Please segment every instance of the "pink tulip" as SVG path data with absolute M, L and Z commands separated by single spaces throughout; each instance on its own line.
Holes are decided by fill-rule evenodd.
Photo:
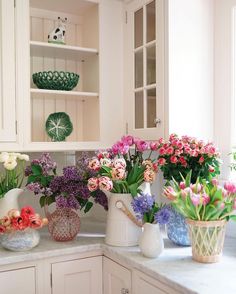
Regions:
M 115 168 L 126 168 L 126 162 L 124 158 L 116 158 L 113 162 L 112 166 Z
M 198 206 L 200 203 L 200 201 L 201 199 L 199 194 L 196 194 L 192 193 L 191 195 L 190 193 L 190 198 L 194 206 Z
M 148 143 L 146 141 L 140 140 L 135 143 L 136 145 L 137 150 L 140 152 L 142 152 L 146 151 L 149 147 Z
M 120 167 L 118 168 L 112 168 L 111 175 L 112 173 L 112 179 L 115 180 L 121 180 L 125 178 L 126 177 L 126 173 L 125 168 Z
M 204 206 L 208 204 L 210 202 L 210 198 L 209 195 L 208 195 L 205 193 L 203 193 L 202 196 L 202 203 Z
M 181 181 L 179 185 L 180 189 L 185 189 L 186 187 L 185 182 L 182 181 L 182 183 Z
M 196 184 L 190 184 L 190 186 L 191 190 L 195 193 L 200 193 L 203 187 L 200 183 Z
M 126 135 L 128 136 L 123 136 L 121 140 L 123 143 L 129 146 L 132 146 L 134 143 L 134 137 L 130 135 Z
M 111 163 L 111 159 L 107 158 L 101 158 L 100 161 L 100 165 L 103 166 L 110 167 L 112 162 Z
M 119 151 L 120 154 L 124 155 L 128 153 L 129 151 L 129 145 L 128 145 L 125 143 L 121 141 L 117 143 Z
M 214 178 L 211 180 L 211 182 L 214 186 L 218 186 L 219 184 L 219 183 L 218 179 Z
M 90 178 L 88 181 L 87 188 L 88 186 L 89 191 L 90 191 L 92 192 L 97 190 L 99 186 L 99 180 L 96 178 Z
M 170 186 L 169 186 L 165 188 L 164 189 L 164 193 L 163 193 L 166 198 L 172 201 L 176 199 L 177 195 L 177 194 L 174 189 Z
M 100 178 L 99 181 L 99 189 L 103 191 L 111 191 L 113 187 L 113 184 L 110 178 L 105 176 L 104 176 Z
M 98 159 L 94 157 L 94 158 L 90 160 L 88 166 L 91 170 L 98 171 L 100 168 L 100 163 Z
M 226 182 L 224 185 L 224 189 L 225 189 L 231 194 L 235 194 L 236 192 L 236 185 L 230 182 Z

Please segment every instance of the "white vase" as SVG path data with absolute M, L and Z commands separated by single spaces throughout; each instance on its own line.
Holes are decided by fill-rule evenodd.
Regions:
M 3 198 L 0 199 L 0 218 L 5 217 L 3 216 L 7 215 L 8 211 L 12 209 L 19 209 L 18 199 L 20 195 L 21 194 L 23 193 L 23 189 L 15 188 L 6 193 Z
M 159 224 L 155 224 L 145 223 L 143 227 L 143 229 L 139 242 L 139 246 L 142 253 L 145 257 L 152 258 L 158 257 L 163 251 L 164 249 L 164 244 L 162 236 L 160 231 Z
M 133 215 L 135 215 L 132 207 L 131 203 L 133 199 L 131 194 L 122 194 L 110 193 L 109 199 L 108 210 L 105 243 L 114 246 L 134 246 L 138 245 L 139 237 L 141 233 L 141 228 L 139 227 L 130 220 L 127 215 L 124 214 L 120 209 L 116 207 L 116 203 L 121 200 L 124 204 Z

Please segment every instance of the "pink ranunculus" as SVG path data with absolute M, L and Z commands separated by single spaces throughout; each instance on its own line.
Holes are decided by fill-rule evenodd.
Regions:
M 218 179 L 214 178 L 211 180 L 211 182 L 214 186 L 218 186 L 219 184 L 219 183 Z
M 101 168 L 99 160 L 95 157 L 93 158 L 89 161 L 88 167 L 92 170 L 97 171 L 100 169 L 100 166 Z
M 126 172 L 125 168 L 121 167 L 117 167 L 119 168 L 112 168 L 111 175 L 112 173 L 112 179 L 115 180 L 123 180 L 126 176 Z
M 0 220 L 0 224 L 6 227 L 10 225 L 11 224 L 11 220 L 9 216 L 5 216 L 1 219 Z
M 231 194 L 235 194 L 236 192 L 236 185 L 234 183 L 230 182 L 226 182 L 224 185 L 224 189 L 230 193 Z
M 149 148 L 149 144 L 145 141 L 144 140 L 140 140 L 135 143 L 136 147 L 139 152 L 143 152 L 147 150 Z
M 157 141 L 154 142 L 154 141 L 150 143 L 150 149 L 153 151 L 157 151 L 159 146 L 160 146 L 160 143 Z
M 164 193 L 163 193 L 166 198 L 172 201 L 176 199 L 177 195 L 177 194 L 174 189 L 170 186 L 169 186 L 165 188 L 164 189 Z
M 2 225 L 0 225 L 0 234 L 1 234 L 5 233 L 6 229 L 6 227 Z
M 158 159 L 158 165 L 161 166 L 165 165 L 166 161 L 166 159 L 161 157 L 161 158 Z
M 177 157 L 175 156 L 171 156 L 170 159 L 171 163 L 176 164 L 178 161 Z
M 28 215 L 34 215 L 35 214 L 35 210 L 30 206 L 26 206 L 22 208 L 21 211 L 21 215 L 25 214 Z
M 113 187 L 113 185 L 112 181 L 109 177 L 103 176 L 101 178 L 100 176 L 99 183 L 99 189 L 103 191 L 111 191 Z
M 27 226 L 24 221 L 22 217 L 20 215 L 19 217 L 15 217 L 11 218 L 11 225 L 14 230 L 24 230 Z
M 93 177 L 94 178 L 90 178 L 88 181 L 87 188 L 88 186 L 89 191 L 90 191 L 92 192 L 97 190 L 99 186 L 99 180 L 97 178 Z
M 144 181 L 149 183 L 153 183 L 155 179 L 156 174 L 155 173 L 154 171 L 150 169 L 146 169 L 144 172 Z
M 120 167 L 125 168 L 126 168 L 126 162 L 124 158 L 116 158 L 113 162 L 112 166 L 115 168 L 122 168 Z
M 180 189 L 185 189 L 186 187 L 185 181 L 184 183 L 182 180 L 182 183 L 181 181 L 179 185 Z
M 100 165 L 102 166 L 111 167 L 112 162 L 110 158 L 101 158 L 100 161 Z
M 208 194 L 204 193 L 202 195 L 202 203 L 204 206 L 208 204 L 210 201 L 210 196 Z
M 159 154 L 161 155 L 165 155 L 166 153 L 166 149 L 163 147 L 162 146 L 159 150 Z
M 167 148 L 166 152 L 168 155 L 172 155 L 174 152 L 174 148 L 171 146 Z
M 200 194 L 198 194 L 192 193 L 191 195 L 190 193 L 190 198 L 194 206 L 198 206 L 200 203 L 201 199 Z
M 129 146 L 132 146 L 134 143 L 134 137 L 130 135 L 126 135 L 128 136 L 123 136 L 121 140 L 122 142 Z
M 199 158 L 199 162 L 201 165 L 204 161 L 205 160 L 203 156 L 202 156 Z

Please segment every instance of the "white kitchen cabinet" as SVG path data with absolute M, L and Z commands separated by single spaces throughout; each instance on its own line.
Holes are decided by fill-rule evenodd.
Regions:
M 0 271 L 0 292 L 3 294 L 13 294 L 17 293 L 21 294 L 25 293 L 30 294 L 34 294 L 38 293 L 36 289 L 36 271 L 34 267 L 30 267 L 26 268 L 22 268 L 14 270 Z
M 146 293 L 151 294 L 164 294 L 168 293 L 169 294 L 179 294 L 181 293 L 170 287 L 170 286 L 150 277 L 140 271 L 134 270 L 133 273 L 132 280 L 133 290 L 132 294 L 142 294 Z
M 56 151 L 94 149 L 107 147 L 124 133 L 125 126 L 123 116 L 123 52 L 122 48 L 123 40 L 122 24 L 123 20 L 123 8 L 122 3 L 116 0 L 63 0 L 58 4 L 57 0 L 46 1 L 24 0 L 16 0 L 16 14 L 23 19 L 23 25 L 15 29 L 21 36 L 21 42 L 17 43 L 18 60 L 17 81 L 21 86 L 18 91 L 22 101 L 24 115 L 22 119 L 24 132 L 23 149 L 35 151 L 52 150 Z M 79 83 L 73 91 L 63 91 L 38 89 L 32 82 L 32 73 L 51 70 L 75 72 L 80 75 Z M 52 142 L 45 132 L 45 123 L 49 114 L 55 112 L 66 112 L 71 118 L 74 127 L 72 133 L 65 142 Z M 58 16 L 68 19 L 66 27 L 66 45 L 51 44 L 47 42 L 48 33 L 57 25 Z
M 4 142 L 9 143 L 16 142 L 16 97 L 15 86 L 16 88 L 15 79 L 15 28 L 14 5 L 14 0 L 0 0 L 0 150 L 1 148 L 1 143 Z
M 87 294 L 102 294 L 102 256 L 97 256 L 99 257 L 94 257 L 76 260 L 67 261 L 55 263 L 52 264 L 52 294 L 76 294 L 80 293 Z
M 131 294 L 131 270 L 128 269 L 113 261 L 106 257 L 103 257 L 103 273 L 104 293 L 102 294 Z

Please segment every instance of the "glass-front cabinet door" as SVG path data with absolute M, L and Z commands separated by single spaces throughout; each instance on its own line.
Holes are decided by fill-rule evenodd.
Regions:
M 0 0 L 0 147 L 3 142 L 16 142 L 16 118 L 15 111 L 16 113 L 15 86 L 15 44 L 14 21 L 14 0 Z
M 127 128 L 126 132 L 147 139 L 156 139 L 160 136 L 164 136 L 164 0 L 135 0 L 127 5 L 127 9 L 125 37 L 125 101 Z

